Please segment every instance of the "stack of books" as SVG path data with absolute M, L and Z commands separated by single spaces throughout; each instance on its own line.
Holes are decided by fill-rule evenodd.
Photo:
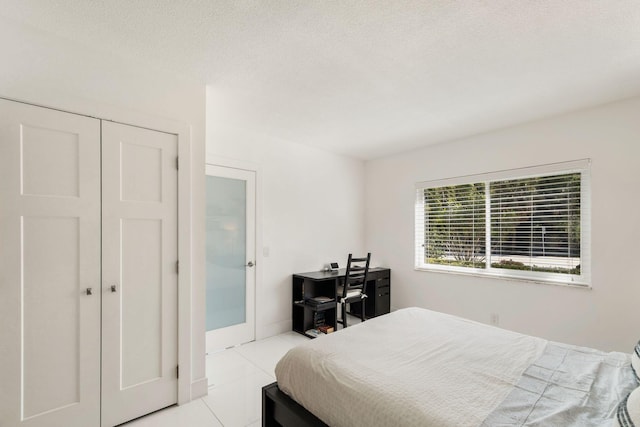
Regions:
M 316 328 L 310 329 L 305 331 L 305 334 L 313 338 L 315 338 L 323 334 L 328 334 L 334 332 L 334 328 L 332 326 L 326 325 L 320 325 Z
M 332 326 L 326 325 L 322 325 L 317 328 L 320 332 L 321 332 L 326 334 L 334 332 L 334 328 Z
M 324 311 L 320 311 L 322 312 L 316 312 L 315 311 L 313 320 L 314 328 L 318 329 L 317 328 L 325 324 L 325 315 Z
M 306 331 L 305 330 L 305 334 L 313 338 L 319 337 L 318 336 L 322 333 L 317 329 L 310 329 Z

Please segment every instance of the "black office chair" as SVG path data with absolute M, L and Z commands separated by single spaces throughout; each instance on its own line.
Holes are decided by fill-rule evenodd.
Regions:
M 344 283 L 338 287 L 337 294 L 341 306 L 342 320 L 338 322 L 343 324 L 343 328 L 347 328 L 347 317 L 346 310 L 347 304 L 356 303 L 361 303 L 360 312 L 362 321 L 365 322 L 365 302 L 367 297 L 366 290 L 367 277 L 370 263 L 371 253 L 368 253 L 366 257 L 362 258 L 355 258 L 349 253 L 345 276 Z

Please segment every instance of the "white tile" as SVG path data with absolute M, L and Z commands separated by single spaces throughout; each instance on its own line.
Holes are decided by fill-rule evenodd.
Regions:
M 201 398 L 215 414 L 225 427 L 242 427 L 250 425 L 261 420 L 262 402 L 262 387 L 273 382 L 274 378 L 263 372 L 259 372 L 249 375 L 239 380 L 210 388 L 208 396 Z
M 261 390 L 263 386 L 275 381 L 275 365 L 288 350 L 301 343 L 308 342 L 309 338 L 291 331 L 273 337 L 246 344 L 209 355 L 206 359 L 206 371 L 209 382 L 209 395 L 202 399 L 208 408 L 225 427 L 255 427 L 261 425 L 262 397 Z M 220 424 L 210 424 L 216 427 Z
M 207 376 L 209 380 L 208 396 L 181 406 L 174 406 L 130 422 L 125 425 L 131 427 L 257 427 L 261 425 L 262 387 L 275 381 L 274 369 L 277 362 L 288 350 L 301 343 L 308 342 L 309 339 L 295 332 L 287 333 L 250 343 L 207 356 L 206 361 Z
M 234 349 L 248 360 L 256 365 L 265 372 L 275 378 L 275 367 L 277 363 L 287 351 L 297 345 L 293 341 L 277 336 L 245 344 Z
M 258 367 L 249 361 L 234 349 L 229 349 L 210 355 L 206 357 L 206 373 L 208 380 L 209 387 L 217 386 L 238 380 L 242 378 L 260 371 Z
M 291 331 L 288 332 L 277 335 L 277 337 L 284 339 L 290 342 L 295 345 L 296 345 L 307 342 L 311 339 L 297 332 Z
M 180 426 L 199 427 L 223 427 L 223 426 L 201 398 L 183 405 L 167 408 L 125 424 L 126 427 L 176 427 Z

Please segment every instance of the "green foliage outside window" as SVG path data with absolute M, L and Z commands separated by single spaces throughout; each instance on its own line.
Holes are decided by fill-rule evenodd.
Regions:
M 425 255 L 428 261 L 433 263 L 483 268 L 485 256 L 485 241 L 486 241 L 484 220 L 485 214 L 485 183 L 469 184 L 425 189 L 425 212 L 426 224 Z
M 499 181 L 488 183 L 477 183 L 424 189 L 425 229 L 425 263 L 461 267 L 486 269 L 486 206 L 490 207 L 490 223 L 492 268 L 571 274 L 579 275 L 581 207 L 580 193 L 581 173 L 565 174 Z M 486 201 L 485 185 L 489 186 L 490 201 Z

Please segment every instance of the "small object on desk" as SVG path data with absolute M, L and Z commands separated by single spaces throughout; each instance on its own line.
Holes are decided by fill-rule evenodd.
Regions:
M 322 333 L 317 329 L 310 329 L 306 331 L 305 330 L 305 334 L 313 338 L 319 337 L 318 336 Z
M 332 326 L 328 325 L 322 325 L 318 327 L 318 329 L 319 331 L 326 334 L 334 332 L 334 328 Z
M 331 262 L 329 265 L 329 270 L 332 271 L 338 271 L 339 267 L 338 263 L 336 262 Z

